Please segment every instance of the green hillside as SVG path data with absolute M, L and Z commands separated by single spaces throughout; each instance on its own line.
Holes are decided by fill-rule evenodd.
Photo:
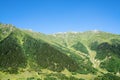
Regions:
M 113 34 L 100 31 L 96 31 L 78 32 L 69 32 L 63 33 L 49 34 L 49 35 L 37 32 L 26 30 L 19 29 L 9 24 L 0 24 L 0 80 L 119 80 L 120 78 L 120 35 Z

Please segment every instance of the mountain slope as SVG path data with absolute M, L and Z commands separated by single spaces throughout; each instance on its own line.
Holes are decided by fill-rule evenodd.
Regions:
M 46 80 L 59 80 L 57 79 L 64 80 L 96 80 L 100 80 L 104 79 L 105 80 L 109 79 L 109 76 L 113 80 L 115 80 L 120 79 L 120 35 L 117 35 L 109 33 L 98 31 L 91 31 L 80 33 L 75 33 L 71 32 L 63 33 L 52 34 L 48 35 L 36 32 L 34 32 L 27 30 L 22 30 L 8 24 L 0 24 L 0 79 L 3 80 L 9 79 L 14 80 L 41 80 L 39 79 Z

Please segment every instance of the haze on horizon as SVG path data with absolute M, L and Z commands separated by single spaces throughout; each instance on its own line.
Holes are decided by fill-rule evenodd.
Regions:
M 10 24 L 12 24 L 19 28 L 26 29 L 31 29 L 38 32 L 47 33 L 67 32 L 68 31 L 76 31 L 80 32 L 92 30 L 99 30 L 113 33 L 120 34 L 120 1 L 118 0 L 1 0 L 0 5 L 0 13 L 1 17 L 0 18 L 0 22 Z

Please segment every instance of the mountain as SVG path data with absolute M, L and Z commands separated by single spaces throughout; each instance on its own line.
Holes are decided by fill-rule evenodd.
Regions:
M 95 31 L 79 32 L 70 32 L 51 34 L 45 34 L 37 32 L 34 32 L 30 30 L 25 30 L 19 29 L 12 25 L 8 24 L 0 24 L 0 80 L 119 80 L 120 78 L 120 35 L 105 32 L 94 30 Z

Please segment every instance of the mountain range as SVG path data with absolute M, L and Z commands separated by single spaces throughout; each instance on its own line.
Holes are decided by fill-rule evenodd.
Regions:
M 26 30 L 20 29 L 10 24 L 4 24 L 0 23 L 0 80 L 120 80 L 120 35 L 118 34 L 114 34 L 106 32 L 94 30 L 95 31 L 77 32 L 68 32 L 62 33 L 48 34 L 44 34 L 39 32 L 35 32 L 30 30 Z

